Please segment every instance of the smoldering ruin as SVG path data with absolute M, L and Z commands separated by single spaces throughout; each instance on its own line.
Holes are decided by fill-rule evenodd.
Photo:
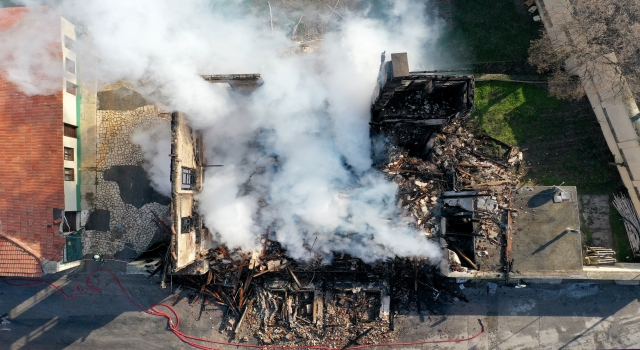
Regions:
M 156 218 L 169 234 L 170 240 L 163 242 L 166 251 L 144 255 L 153 275 L 162 274 L 163 286 L 170 285 L 176 299 L 188 297 L 191 304 L 200 309 L 198 319 L 209 305 L 227 310 L 220 331 L 237 341 L 257 341 L 261 344 L 285 344 L 309 345 L 319 342 L 339 347 L 349 338 L 350 344 L 387 342 L 395 338 L 395 315 L 434 309 L 439 303 L 465 300 L 447 277 L 452 273 L 495 273 L 507 277 L 511 269 L 509 226 L 518 213 L 512 206 L 522 154 L 518 149 L 476 133 L 471 118 L 474 107 L 474 77 L 409 71 L 407 53 L 399 53 L 382 62 L 371 106 L 370 131 L 374 168 L 399 187 L 396 199 L 399 214 L 411 229 L 420 233 L 422 242 L 440 247 L 443 259 L 409 256 L 398 256 L 369 263 L 340 251 L 334 251 L 328 265 L 323 254 L 314 250 L 315 241 L 304 244 L 310 259 L 294 259 L 287 254 L 287 247 L 277 241 L 277 228 L 265 227 L 260 249 L 251 252 L 228 248 L 216 241 L 216 235 L 205 226 L 198 211 L 197 196 L 203 185 L 203 173 L 215 164 L 206 164 L 201 135 L 190 128 L 181 112 L 172 113 L 172 147 L 171 156 L 172 202 L 170 219 Z M 258 88 L 259 74 L 214 76 L 208 80 L 239 86 L 246 92 Z

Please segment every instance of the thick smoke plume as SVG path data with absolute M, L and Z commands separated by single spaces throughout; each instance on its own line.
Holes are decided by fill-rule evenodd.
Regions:
M 439 28 L 425 16 L 425 2 L 402 0 L 375 9 L 341 10 L 342 17 L 332 15 L 330 24 L 336 29 L 327 33 L 310 54 L 295 53 L 297 46 L 291 39 L 292 25 L 288 25 L 277 1 L 273 1 L 275 26 L 271 29 L 266 1 L 221 5 L 216 2 L 199 1 L 177 2 L 142 0 L 77 1 L 63 0 L 50 5 L 80 27 L 79 44 L 81 55 L 98 57 L 97 77 L 101 84 L 124 80 L 137 84 L 136 90 L 165 109 L 185 112 L 192 126 L 204 132 L 209 163 L 224 164 L 221 168 L 209 168 L 198 204 L 207 226 L 217 233 L 222 243 L 249 250 L 258 249 L 267 226 L 294 258 L 330 257 L 332 252 L 346 252 L 370 262 L 395 255 L 437 257 L 440 250 L 425 240 L 422 233 L 412 228 L 410 219 L 402 219 L 396 204 L 397 186 L 371 167 L 371 147 L 369 137 L 369 106 L 380 63 L 380 52 L 408 52 L 413 69 L 430 67 L 428 51 L 434 44 Z M 134 139 L 146 153 L 152 182 L 162 193 L 168 184 L 167 160 L 157 160 L 169 152 L 151 147 L 160 130 L 135 133 Z M 206 82 L 200 74 L 261 73 L 265 83 L 251 95 L 234 92 L 227 87 Z M 2 53 L 0 47 L 0 56 L 19 66 L 20 60 Z M 13 79 L 27 90 L 38 84 Z M 43 4 L 29 1 L 30 6 Z
M 168 155 L 171 153 L 171 134 L 170 123 L 167 121 L 159 121 L 149 129 L 147 125 L 142 125 L 135 130 L 131 136 L 132 142 L 141 148 L 144 158 L 144 167 L 148 174 L 153 188 L 164 196 L 171 197 L 170 168 L 170 159 Z

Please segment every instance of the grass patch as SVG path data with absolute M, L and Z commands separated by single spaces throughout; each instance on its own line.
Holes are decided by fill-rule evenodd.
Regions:
M 598 123 L 587 100 L 583 100 L 573 103 L 567 103 L 548 96 L 546 89 L 529 84 L 495 81 L 476 82 L 476 123 L 478 130 L 508 144 L 520 147 L 523 151 L 526 165 L 523 179 L 533 184 L 550 186 L 562 183 L 569 186 L 577 186 L 580 193 L 587 194 L 610 194 L 621 187 L 621 181 L 614 166 L 608 165 L 613 158 L 607 146 Z
M 561 102 L 548 96 L 547 90 L 530 85 L 506 82 L 476 82 L 475 100 L 477 110 L 476 114 L 480 117 L 480 130 L 499 140 L 509 144 L 518 146 L 529 138 L 517 129 L 518 125 L 536 124 L 541 112 L 552 113 L 561 109 Z M 558 130 L 556 125 L 545 126 L 544 132 L 550 131 L 557 134 Z M 539 135 L 529 135 L 534 137 Z
M 539 37 L 539 32 L 542 27 L 540 23 L 534 22 L 521 1 L 505 0 L 452 0 L 452 26 L 443 36 L 441 41 L 446 47 L 445 52 L 451 53 L 453 57 L 464 57 L 474 62 L 521 60 L 526 60 L 530 41 Z

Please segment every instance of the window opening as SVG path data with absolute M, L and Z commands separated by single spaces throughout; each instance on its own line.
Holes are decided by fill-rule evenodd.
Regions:
M 64 123 L 64 136 L 75 138 L 77 138 L 77 126 L 72 125 Z
M 74 211 L 65 211 L 65 222 L 64 231 L 67 232 L 74 232 L 78 230 L 77 223 L 77 218 L 78 212 Z
M 72 168 L 64 168 L 64 177 L 65 181 L 74 181 L 74 169 Z
M 75 40 L 74 40 L 69 37 L 65 35 L 64 40 L 64 45 L 67 49 L 75 52 Z
M 75 62 L 74 61 L 69 59 L 70 58 L 65 58 L 65 66 L 67 71 L 73 74 L 77 73 L 76 72 Z
M 68 81 L 66 81 L 66 92 L 75 96 L 77 95 L 77 85 Z
M 64 147 L 64 160 L 69 161 L 73 161 L 74 159 L 74 148 Z
M 184 189 L 191 190 L 195 189 L 195 170 L 190 168 L 187 168 L 183 167 L 182 170 L 182 184 L 181 189 Z

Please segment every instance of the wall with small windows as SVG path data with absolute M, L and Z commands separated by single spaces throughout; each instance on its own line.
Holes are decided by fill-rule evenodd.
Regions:
M 62 91 L 63 99 L 63 115 L 64 129 L 62 146 L 64 151 L 64 169 L 65 211 L 75 211 L 80 210 L 77 195 L 77 190 L 79 183 L 79 167 L 78 150 L 80 145 L 78 132 L 79 120 L 77 112 L 78 100 L 80 97 L 78 94 L 77 65 L 75 49 L 76 43 L 75 26 L 65 19 L 61 17 L 61 46 L 62 50 L 61 69 L 63 73 Z
M 78 81 L 76 75 L 78 69 L 75 50 L 76 44 L 75 26 L 65 19 L 61 17 L 61 33 L 62 59 L 60 63 L 63 74 L 63 118 L 65 123 L 77 126 L 77 108 L 76 101 L 78 89 L 77 88 Z

